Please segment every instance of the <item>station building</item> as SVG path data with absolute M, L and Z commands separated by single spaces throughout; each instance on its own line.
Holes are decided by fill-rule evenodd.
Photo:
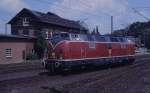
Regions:
M 84 27 L 81 25 L 79 21 L 75 21 L 63 18 L 55 14 L 50 12 L 44 13 L 28 9 L 25 8 L 21 10 L 16 16 L 11 19 L 11 20 L 7 23 L 11 25 L 11 34 L 14 35 L 26 36 L 30 36 L 32 37 L 37 35 L 35 34 L 39 31 L 40 31 L 44 34 L 46 35 L 47 35 L 47 33 L 49 38 L 50 36 L 53 32 L 63 32 L 80 33 L 87 33 L 88 30 Z
M 7 23 L 11 25 L 11 35 L 0 35 L 0 64 L 5 64 L 23 62 L 21 61 L 25 60 L 26 55 L 34 50 L 34 44 L 36 40 L 36 33 L 39 31 L 41 31 L 45 37 L 45 38 L 49 37 L 55 32 L 61 32 L 80 33 L 87 33 L 88 30 L 81 25 L 78 21 L 69 20 L 61 17 L 55 14 L 50 12 L 46 13 L 44 13 L 28 9 L 24 8 L 15 16 Z

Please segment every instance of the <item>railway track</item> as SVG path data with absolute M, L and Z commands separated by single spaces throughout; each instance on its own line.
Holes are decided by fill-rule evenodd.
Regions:
M 0 74 L 14 73 L 18 72 L 29 71 L 43 69 L 42 63 L 40 62 L 30 62 L 32 63 L 28 62 L 24 62 L 26 63 L 22 63 L 10 64 L 6 64 L 0 65 Z
M 132 66 L 130 66 L 126 68 L 120 69 L 115 70 L 117 71 L 113 71 L 109 73 L 107 73 L 101 76 L 100 74 L 100 76 L 96 76 L 93 78 L 82 81 L 78 81 L 78 82 L 67 85 L 64 85 L 64 89 L 72 90 L 70 91 L 76 93 L 81 93 L 85 92 L 87 93 L 91 93 L 96 90 L 95 88 L 98 87 L 96 88 L 101 88 L 100 93 L 106 93 L 107 90 L 107 93 L 113 93 L 112 91 L 114 91 L 114 93 L 122 93 L 124 93 L 118 90 L 120 89 L 117 89 L 121 86 L 117 84 L 121 84 L 121 80 L 122 78 L 132 78 L 132 82 L 134 84 L 139 81 L 136 81 L 136 82 L 133 79 L 139 80 L 137 79 L 144 74 L 139 72 L 143 69 L 149 68 L 150 64 L 150 63 L 145 63 L 147 64 L 143 64 Z M 133 78 L 131 77 L 134 77 L 131 75 L 135 75 L 139 77 L 135 77 Z M 91 88 L 94 88 L 95 90 L 93 90 L 91 91 Z M 115 87 L 113 90 L 112 86 Z M 75 92 L 76 90 L 80 90 L 76 92 Z M 123 92 L 125 93 L 129 93 L 129 92 Z M 128 87 L 125 88 L 128 89 Z M 130 93 L 133 93 L 131 91 Z M 127 79 L 126 82 L 128 81 Z M 138 74 L 137 72 L 138 70 Z M 111 89 L 110 87 L 111 85 Z M 130 87 L 132 87 L 131 85 Z M 91 92 L 89 92 L 90 90 Z M 125 82 L 125 79 L 124 80 Z M 86 90 L 83 90 L 84 89 Z
M 11 93 L 10 90 L 13 91 L 18 91 L 15 93 L 44 93 L 42 92 L 45 91 L 60 91 L 60 93 L 62 93 L 65 91 L 75 91 L 78 93 L 80 92 L 81 93 L 85 92 L 90 93 L 90 91 L 93 91 L 98 90 L 99 88 L 101 89 L 101 93 L 103 93 L 102 90 L 103 90 L 104 92 L 105 88 L 111 88 L 106 90 L 110 91 L 114 91 L 116 90 L 112 90 L 111 87 L 112 85 L 117 86 L 118 82 L 122 82 L 126 80 L 125 78 L 131 78 L 132 80 L 135 78 L 132 78 L 132 74 L 138 76 L 138 77 L 142 75 L 137 73 L 137 70 L 139 73 L 141 69 L 144 69 L 149 68 L 150 64 L 150 59 L 148 58 L 143 58 L 145 59 L 141 59 L 141 61 L 137 61 L 132 65 L 125 66 L 114 68 L 105 69 L 98 71 L 88 72 L 84 73 L 74 74 L 67 76 L 56 75 L 52 76 L 47 75 L 47 74 L 30 77 L 15 79 L 0 81 L 0 91 L 3 91 L 3 93 Z M 45 93 L 50 93 L 48 92 L 44 92 Z M 110 93 L 114 93 L 112 92 L 107 92 Z M 132 83 L 136 83 L 135 81 Z M 125 76 L 126 74 L 127 76 L 127 77 Z M 105 86 L 105 87 L 103 86 L 104 84 Z M 136 72 L 136 73 L 132 73 L 135 72 Z M 79 90 L 81 91 L 76 91 Z M 119 89 L 118 91 L 120 91 Z M 93 93 L 95 92 L 91 92 Z M 106 91 L 105 93 L 107 93 Z M 123 93 L 122 91 L 121 93 Z M 131 75 L 128 75 L 129 74 Z M 122 79 L 123 77 L 123 80 Z
M 26 71 L 24 72 L 28 71 L 30 72 L 31 71 L 36 70 L 40 70 L 44 69 L 43 64 L 42 66 L 42 62 L 23 62 L 25 63 L 14 64 L 10 64 L 6 65 L 8 64 L 4 65 L 0 65 L 0 75 L 6 74 L 9 73 L 23 72 Z M 148 58 L 150 55 L 150 54 L 140 55 L 141 54 L 137 55 L 136 54 L 136 59 L 139 60 L 140 59 L 141 61 L 141 58 Z
M 114 86 L 115 85 L 118 83 L 118 80 L 114 82 L 113 82 L 113 79 L 120 78 L 124 75 L 129 74 L 131 70 L 132 72 L 134 71 L 138 71 L 136 70 L 140 71 L 140 70 L 150 66 L 150 63 L 148 62 L 144 63 L 146 62 L 142 62 L 142 63 L 135 64 L 128 66 L 115 69 L 112 69 L 106 72 L 105 71 L 99 74 L 97 74 L 94 76 L 91 75 L 91 77 L 86 79 L 85 77 L 84 80 L 80 80 L 76 82 L 73 82 L 69 84 L 68 84 L 61 86 L 63 85 L 58 86 L 60 87 L 56 86 L 56 89 L 61 90 L 59 91 L 70 90 L 71 93 L 73 92 L 73 93 L 92 93 L 93 91 L 92 89 L 92 92 L 88 92 L 91 91 L 87 89 L 90 87 L 94 87 L 92 86 L 97 85 L 97 83 L 101 84 L 101 87 L 105 88 L 102 86 L 105 85 L 105 86 L 110 84 L 110 81 L 111 83 L 112 81 Z M 81 92 L 79 91 L 75 92 L 77 90 L 81 90 Z M 99 93 L 103 93 L 102 91 Z M 118 92 L 116 93 L 120 93 L 122 92 Z M 85 91 L 82 90 L 85 89 Z M 106 93 L 105 90 L 104 93 Z M 149 58 L 148 61 L 150 60 Z
M 0 81 L 15 79 L 24 78 L 31 78 L 35 76 L 39 77 L 39 73 L 44 73 L 46 70 L 43 68 L 41 63 L 36 64 L 34 63 L 31 64 L 29 63 L 25 64 L 22 64 L 8 65 L 2 67 L 1 65 L 0 68 Z M 142 58 L 144 59 L 140 59 L 141 61 L 147 59 L 149 59 L 147 55 L 144 57 Z M 138 57 L 139 58 L 142 56 Z M 136 62 L 138 62 L 137 60 Z

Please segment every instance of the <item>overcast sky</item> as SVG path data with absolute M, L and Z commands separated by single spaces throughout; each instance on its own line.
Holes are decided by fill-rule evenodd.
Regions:
M 80 20 L 86 22 L 86 23 L 90 30 L 91 29 L 97 25 L 99 26 L 99 30 L 101 34 L 109 33 L 110 31 L 110 17 L 111 15 L 114 16 L 114 29 L 118 29 L 123 28 L 129 24 L 136 21 L 146 21 L 145 19 L 133 11 L 131 8 L 134 8 L 141 12 L 145 16 L 150 17 L 150 8 L 138 8 L 141 7 L 150 7 L 150 0 L 0 0 L 0 33 L 4 33 L 5 31 L 5 23 L 6 23 L 13 17 L 23 8 L 28 8 L 34 10 L 40 11 L 45 13 L 49 11 L 57 14 L 62 17 L 67 18 L 73 20 Z

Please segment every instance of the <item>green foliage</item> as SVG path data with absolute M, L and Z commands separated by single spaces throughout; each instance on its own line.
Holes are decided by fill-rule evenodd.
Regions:
M 94 35 L 96 34 L 95 29 L 96 28 L 94 28 L 91 34 Z
M 26 56 L 26 60 L 37 60 L 38 58 L 37 54 L 31 53 L 30 53 Z
M 47 46 L 47 44 L 44 36 L 42 32 L 38 31 L 37 32 L 36 36 L 37 38 L 34 48 L 35 46 L 35 52 L 38 56 L 39 60 L 40 59 L 44 57 L 44 52 Z
M 91 34 L 94 35 L 100 35 L 99 30 L 97 25 L 93 30 Z
M 99 35 L 100 35 L 99 30 L 97 25 L 96 27 L 96 34 Z
M 150 49 L 150 42 L 149 44 L 150 38 L 150 21 L 146 22 L 136 22 L 123 29 L 118 30 L 113 33 L 113 35 L 118 36 L 132 36 L 140 38 L 142 43 L 144 44 L 145 42 L 145 46 Z

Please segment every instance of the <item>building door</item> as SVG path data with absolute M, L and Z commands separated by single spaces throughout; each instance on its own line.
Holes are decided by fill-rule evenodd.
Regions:
M 26 56 L 25 51 L 22 51 L 22 59 L 25 60 L 26 58 Z

